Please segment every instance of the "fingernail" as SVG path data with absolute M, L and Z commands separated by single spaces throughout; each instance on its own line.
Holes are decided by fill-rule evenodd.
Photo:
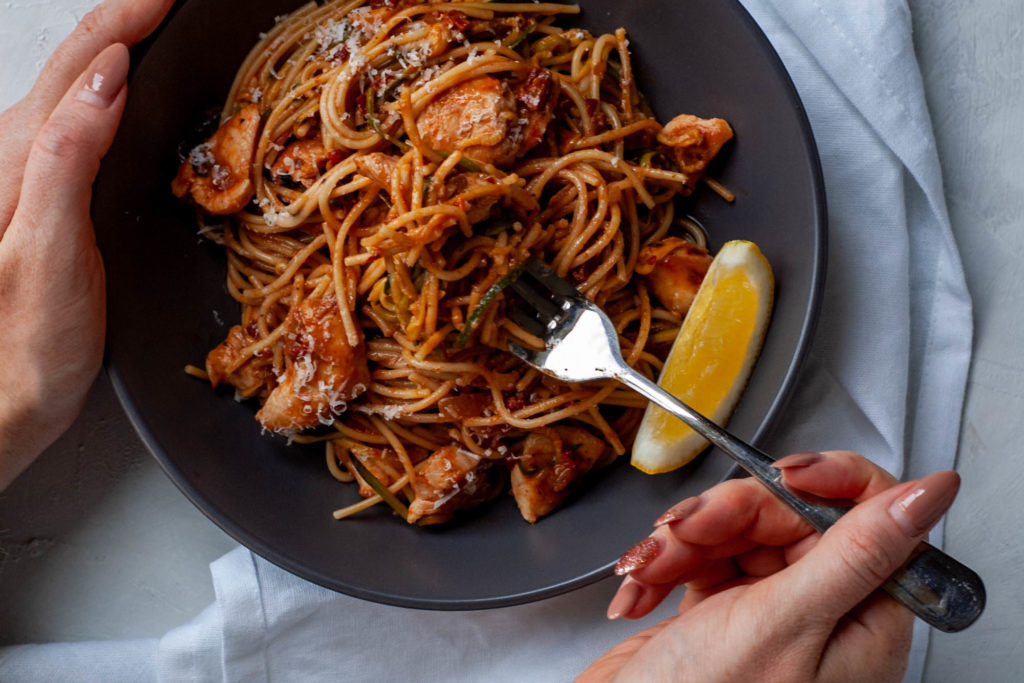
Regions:
M 658 527 L 670 524 L 686 518 L 692 515 L 702 504 L 702 499 L 699 497 L 693 497 L 684 500 L 672 507 L 664 513 L 655 521 L 654 526 Z
M 626 575 L 649 564 L 659 555 L 662 549 L 660 541 L 655 536 L 648 536 L 628 550 L 617 563 L 614 570 L 617 575 Z
M 85 72 L 84 79 L 82 86 L 76 94 L 75 99 L 103 109 L 107 108 L 112 104 L 123 87 L 126 80 L 129 67 L 128 49 L 123 44 L 116 44 L 107 48 L 96 57 Z
M 951 505 L 958 491 L 960 480 L 956 472 L 946 471 L 933 474 L 917 482 L 906 493 L 891 504 L 889 508 L 889 514 L 900 528 L 909 536 L 913 537 L 926 533 L 938 521 Z
M 772 466 L 778 469 L 787 469 L 807 467 L 823 460 L 824 456 L 820 453 L 812 452 L 803 452 L 789 455 L 778 460 Z
M 640 595 L 640 585 L 635 581 L 628 578 L 621 585 L 609 604 L 607 611 L 607 619 L 614 620 L 629 612 L 636 604 Z

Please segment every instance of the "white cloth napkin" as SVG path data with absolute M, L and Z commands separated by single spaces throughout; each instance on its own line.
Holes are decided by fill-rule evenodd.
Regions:
M 912 40 L 909 12 L 904 0 L 743 0 L 780 54 L 803 99 L 818 143 L 828 193 L 831 235 L 827 292 L 818 334 L 807 368 L 776 437 L 767 446 L 771 452 L 839 448 L 862 451 L 899 476 L 910 477 L 953 466 L 971 346 L 972 327 L 970 302 L 946 211 L 939 165 Z M 541 603 L 479 612 L 441 613 L 401 609 L 365 602 L 314 586 L 239 548 L 210 565 L 218 599 L 193 621 L 158 640 L 66 645 L 22 646 L 0 651 L 0 680 L 131 680 L 202 681 L 371 680 L 396 674 L 415 680 L 566 681 L 626 635 L 673 613 L 670 603 L 642 623 L 607 622 L 602 614 L 617 584 L 611 580 Z M 927 630 L 919 622 L 906 681 L 920 681 L 927 644 Z

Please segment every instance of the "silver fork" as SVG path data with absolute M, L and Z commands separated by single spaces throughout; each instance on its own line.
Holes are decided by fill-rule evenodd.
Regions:
M 614 379 L 634 390 L 681 420 L 731 457 L 744 469 L 822 533 L 832 526 L 849 508 L 837 507 L 801 498 L 784 486 L 781 471 L 773 467 L 773 458 L 743 441 L 694 410 L 627 365 L 621 355 L 617 332 L 608 317 L 593 303 L 541 261 L 531 257 L 524 265 L 519 276 L 509 286 L 527 306 L 509 306 L 509 316 L 522 327 L 545 342 L 546 350 L 534 351 L 510 341 L 509 346 L 512 353 L 545 373 L 567 382 L 585 382 L 602 379 Z M 945 632 L 955 632 L 965 629 L 979 617 L 985 606 L 985 590 L 982 580 L 974 571 L 928 543 L 921 543 L 907 562 L 882 587 L 927 623 Z

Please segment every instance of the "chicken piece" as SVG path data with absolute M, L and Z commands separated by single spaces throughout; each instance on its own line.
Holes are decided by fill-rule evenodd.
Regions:
M 308 299 L 292 310 L 285 322 L 289 331 L 288 338 L 293 341 L 284 351 L 288 364 L 256 417 L 266 429 L 276 432 L 291 434 L 323 424 L 330 424 L 347 409 L 347 403 L 366 391 L 370 381 L 364 343 L 350 347 L 333 295 L 324 298 Z
M 319 138 L 307 138 L 290 143 L 278 157 L 270 170 L 272 179 L 276 182 L 280 182 L 284 178 L 299 183 L 308 188 L 316 182 L 327 165 L 330 157 Z
M 404 475 L 405 471 L 403 465 L 396 452 L 390 448 L 378 448 L 360 445 L 351 447 L 348 453 L 350 458 L 358 458 L 361 464 L 382 484 L 389 487 Z M 365 498 L 375 495 L 375 491 L 359 477 L 359 494 Z
M 547 70 L 535 69 L 512 90 L 507 83 L 490 76 L 481 76 L 459 84 L 441 94 L 424 108 L 417 121 L 418 131 L 426 144 L 440 151 L 461 150 L 467 158 L 499 167 L 510 165 L 540 142 L 553 115 L 553 78 Z
M 467 391 L 458 395 L 450 395 L 437 401 L 440 414 L 449 420 L 458 422 L 468 418 L 484 416 L 489 411 L 494 415 L 494 405 L 492 396 L 489 392 L 481 391 Z
M 397 165 L 397 160 L 393 157 L 381 152 L 376 152 L 365 155 L 353 157 L 358 173 L 372 180 L 380 185 L 386 190 L 390 190 L 391 184 L 391 177 Z
M 482 221 L 488 217 L 493 207 L 501 197 L 504 191 L 491 176 L 481 173 L 467 173 L 458 174 L 446 180 L 442 198 L 446 200 L 454 198 L 457 205 L 459 201 L 466 212 L 469 223 L 474 224 Z
M 645 276 L 653 294 L 666 309 L 681 318 L 686 315 L 709 268 L 713 259 L 704 248 L 677 237 L 668 237 L 659 242 L 643 248 L 638 257 L 636 273 Z
M 517 119 L 515 102 L 511 92 L 505 83 L 490 76 L 481 76 L 458 84 L 427 104 L 419 116 L 417 126 L 420 135 L 428 146 L 440 151 L 461 150 L 465 156 L 476 161 L 500 166 L 512 164 L 516 157 L 519 145 L 508 136 Z
M 261 120 L 257 105 L 249 105 L 221 125 L 217 132 L 206 142 L 192 150 L 188 158 L 183 161 L 172 184 L 172 191 L 181 200 L 188 196 L 207 213 L 215 215 L 225 215 L 235 213 L 245 208 L 254 195 L 254 185 L 251 176 L 251 167 Z
M 686 113 L 673 118 L 657 135 L 658 142 L 666 146 L 682 173 L 687 176 L 686 186 L 692 191 L 703 172 L 720 150 L 722 146 L 732 138 L 734 134 L 728 122 L 720 118 L 702 119 Z
M 495 497 L 503 488 L 502 470 L 493 461 L 484 459 L 471 452 L 451 444 L 438 449 L 419 467 L 413 486 L 415 498 L 409 506 L 408 522 L 424 525 L 448 522 L 457 511 L 470 508 Z
M 511 484 L 512 492 L 523 518 L 533 524 L 541 517 L 549 513 L 571 494 L 571 485 L 587 472 L 605 455 L 606 445 L 603 440 L 581 427 L 559 425 L 531 432 L 523 441 L 521 454 L 511 473 Z
M 251 397 L 272 386 L 273 374 L 271 365 L 259 355 L 250 358 L 234 371 L 230 371 L 242 357 L 242 351 L 256 342 L 258 338 L 249 334 L 244 327 L 237 325 L 230 329 L 227 338 L 207 355 L 206 370 L 212 386 L 216 387 L 222 383 L 232 384 L 242 397 Z

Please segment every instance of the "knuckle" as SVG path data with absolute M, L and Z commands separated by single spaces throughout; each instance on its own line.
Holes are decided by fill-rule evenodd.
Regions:
M 840 560 L 850 572 L 866 585 L 879 586 L 888 578 L 896 565 L 894 552 L 884 543 L 869 533 L 862 531 L 855 531 L 848 534 L 844 542 L 840 544 L 838 556 Z
M 83 17 L 78 26 L 78 30 L 84 35 L 89 36 L 97 36 L 101 38 L 105 37 L 107 33 L 109 25 L 108 18 L 109 8 L 105 3 L 101 3 L 94 8 Z
M 53 118 L 43 125 L 36 138 L 36 145 L 46 153 L 58 158 L 69 158 L 74 156 L 86 141 L 85 132 L 79 126 L 64 120 Z

